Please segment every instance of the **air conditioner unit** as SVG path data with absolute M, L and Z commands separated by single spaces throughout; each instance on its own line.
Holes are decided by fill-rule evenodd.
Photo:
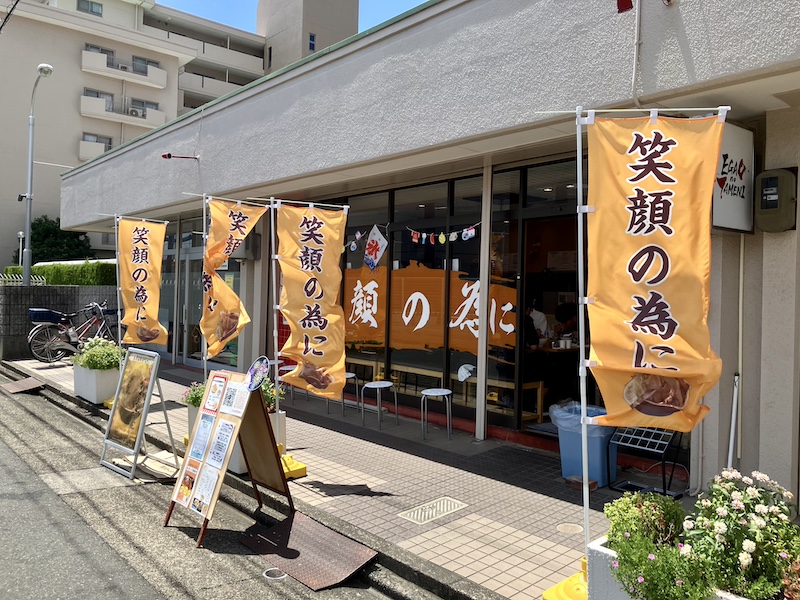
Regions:
M 130 68 L 126 65 L 120 64 L 119 66 L 119 70 L 124 71 L 128 71 L 129 69 Z
M 128 112 L 129 115 L 135 117 L 140 117 L 141 114 L 139 109 L 134 108 L 130 108 Z

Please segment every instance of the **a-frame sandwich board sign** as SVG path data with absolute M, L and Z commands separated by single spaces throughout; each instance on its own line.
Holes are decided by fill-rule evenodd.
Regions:
M 207 381 L 203 400 L 175 486 L 164 524 L 168 525 L 176 503 L 204 518 L 197 541 L 200 546 L 214 511 L 235 442 L 238 437 L 258 505 L 263 506 L 258 484 L 287 498 L 291 512 L 295 512 L 275 438 L 264 403 L 260 387 L 250 390 L 247 375 L 220 370 L 211 372 Z

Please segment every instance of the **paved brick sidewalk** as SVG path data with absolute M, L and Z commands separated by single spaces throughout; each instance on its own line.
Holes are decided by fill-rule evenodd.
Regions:
M 431 424 L 427 441 L 422 441 L 419 419 L 401 416 L 397 426 L 393 414 L 384 416 L 381 432 L 377 430 L 377 413 L 367 412 L 365 426 L 361 425 L 361 414 L 351 407 L 342 418 L 340 404 L 331 402 L 331 414 L 327 416 L 324 400 L 297 394 L 294 402 L 286 400 L 288 453 L 308 466 L 308 476 L 290 483 L 293 499 L 313 506 L 509 598 L 520 600 L 540 598 L 544 590 L 579 571 L 584 542 L 581 492 L 567 488 L 561 478 L 559 455 L 494 440 L 476 442 L 469 433 L 454 431 L 450 442 L 444 429 Z M 72 393 L 72 367 L 64 362 L 51 366 L 33 361 L 15 361 L 15 366 Z M 161 379 L 175 441 L 181 445 L 186 428 L 186 408 L 177 403 L 185 386 Z M 400 513 L 445 497 L 465 506 L 420 525 L 401 517 Z M 601 505 L 619 494 L 600 489 L 591 495 L 590 525 L 592 538 L 602 535 L 607 528 Z M 156 400 L 149 411 L 148 426 L 166 438 L 162 409 Z

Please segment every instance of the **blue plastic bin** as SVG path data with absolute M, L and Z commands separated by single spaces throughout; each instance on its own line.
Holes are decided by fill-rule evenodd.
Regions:
M 558 431 L 562 471 L 562 477 L 582 476 L 581 424 L 580 419 L 580 403 L 572 402 L 565 405 L 555 405 L 550 408 L 551 420 L 556 424 Z M 588 441 L 589 475 L 590 481 L 596 481 L 599 487 L 605 487 L 616 480 L 617 461 L 616 457 L 617 451 L 616 445 L 609 446 L 609 442 L 615 431 L 614 427 L 587 425 Z M 604 408 L 593 406 L 587 406 L 587 416 L 594 417 L 607 414 Z M 609 481 L 609 463 L 611 479 Z

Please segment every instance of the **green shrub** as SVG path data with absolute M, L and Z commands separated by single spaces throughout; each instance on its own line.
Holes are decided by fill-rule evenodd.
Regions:
M 102 263 L 94 261 L 86 261 L 80 264 L 65 264 L 33 266 L 30 272 L 34 275 L 43 276 L 49 285 L 116 285 L 116 264 Z M 22 275 L 22 267 L 16 266 L 5 267 L 5 274 Z
M 608 536 L 610 548 L 615 549 L 617 544 L 633 535 L 638 535 L 659 544 L 672 544 L 682 532 L 685 512 L 681 504 L 669 497 L 655 493 L 627 493 L 622 497 L 604 507 L 604 512 L 611 524 Z
M 115 342 L 101 338 L 92 338 L 85 343 L 80 351 L 73 356 L 72 361 L 73 364 L 89 369 L 96 370 L 107 370 L 119 368 L 122 356 L 121 349 Z

